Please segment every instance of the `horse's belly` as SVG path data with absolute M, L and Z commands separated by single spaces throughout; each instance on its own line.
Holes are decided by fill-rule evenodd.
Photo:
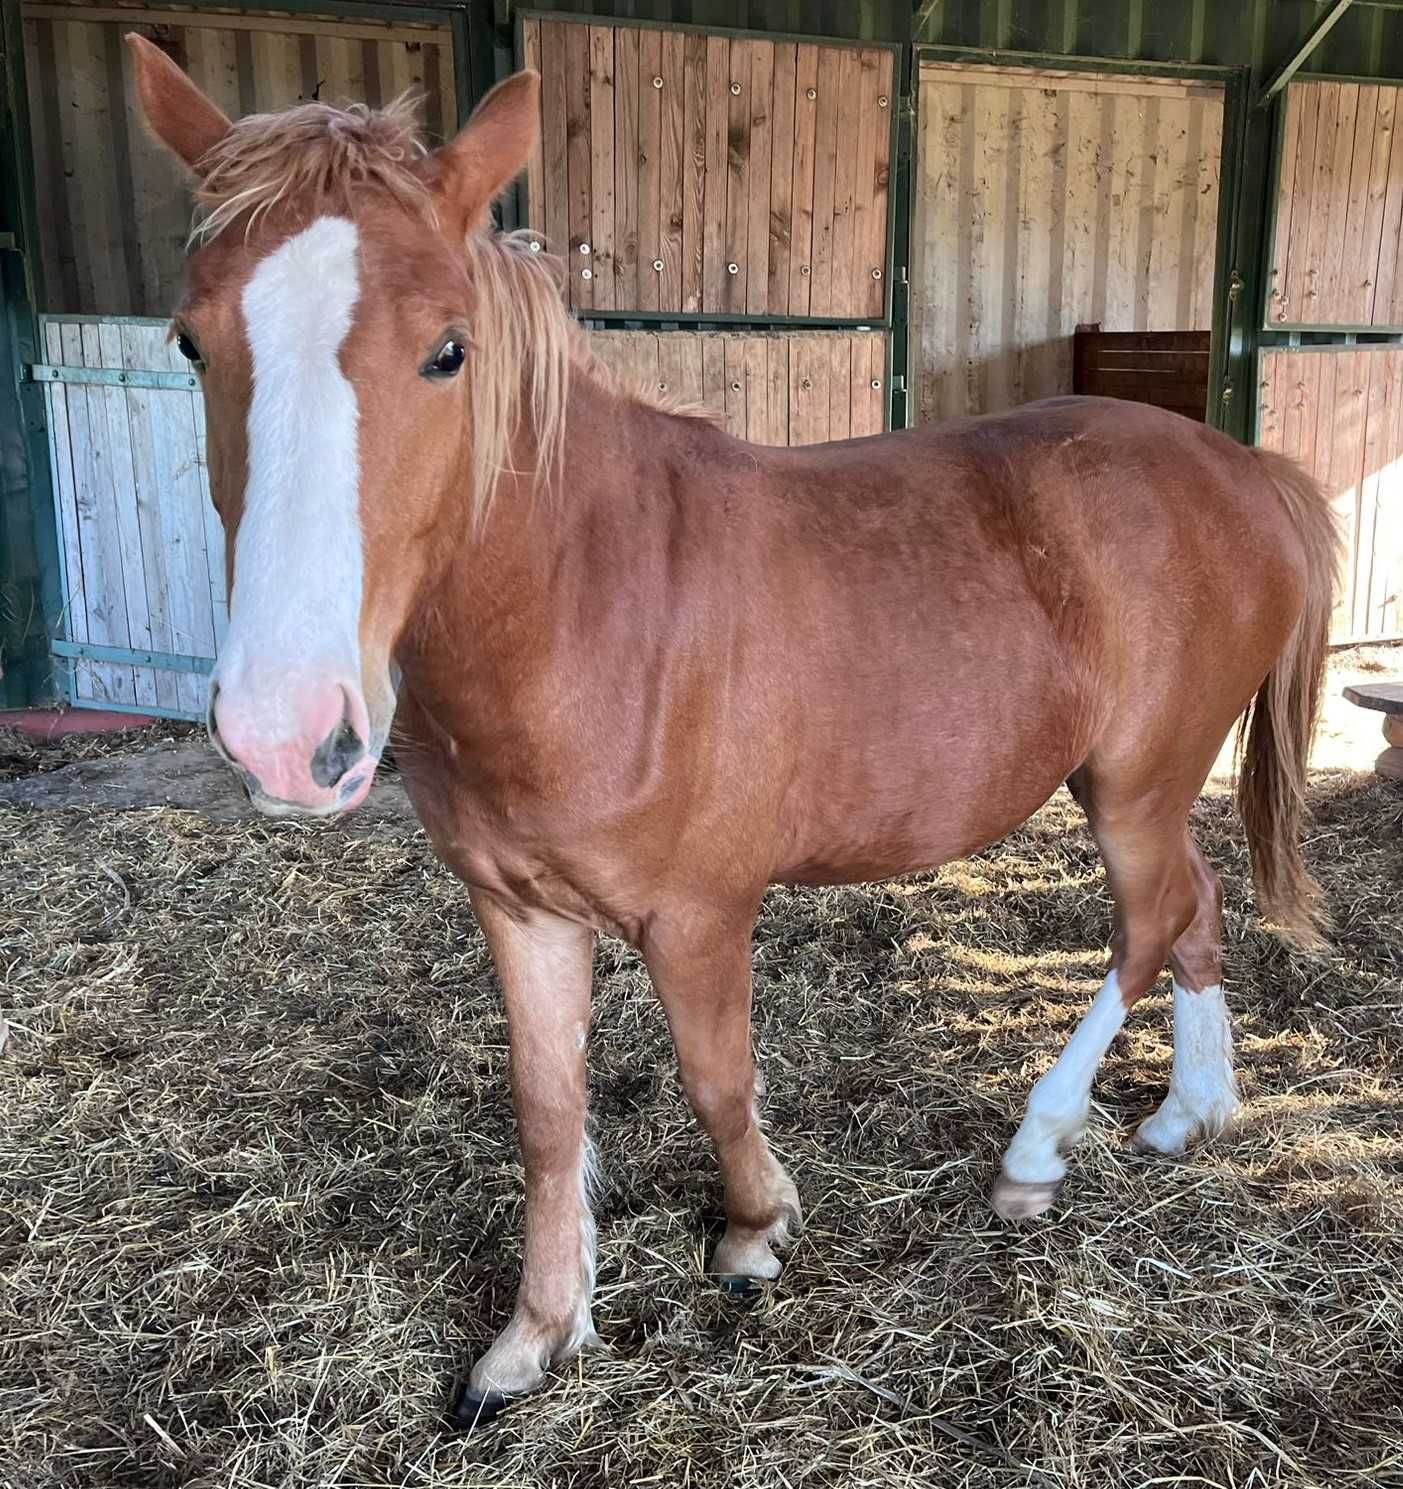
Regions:
M 790 793 L 784 861 L 773 876 L 777 882 L 822 884 L 867 882 L 925 869 L 966 856 L 1005 836 L 1040 808 L 1080 762 L 1071 741 L 1040 741 L 1036 735 L 1024 740 L 1003 742 L 985 751 L 964 750 L 953 756 L 925 752 L 894 756 L 881 771 L 849 774 L 840 770 L 814 777 L 806 791 Z

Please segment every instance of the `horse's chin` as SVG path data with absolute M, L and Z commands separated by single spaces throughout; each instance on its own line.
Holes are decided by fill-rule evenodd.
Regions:
M 269 795 L 252 783 L 242 772 L 238 772 L 251 805 L 261 815 L 274 818 L 299 818 L 322 819 L 340 816 L 352 811 L 363 803 L 371 791 L 379 755 L 365 759 L 355 767 L 348 780 L 322 794 L 315 800 L 293 801 Z

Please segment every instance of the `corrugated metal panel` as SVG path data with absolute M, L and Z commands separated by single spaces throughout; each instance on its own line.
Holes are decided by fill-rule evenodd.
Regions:
M 1344 580 L 1331 627 L 1335 643 L 1403 636 L 1403 347 L 1346 350 L 1271 350 L 1262 352 L 1260 444 L 1291 455 L 1327 486 L 1347 540 Z
M 174 304 L 190 210 L 177 170 L 143 128 L 122 34 L 137 28 L 165 48 L 231 116 L 276 109 L 309 97 L 378 104 L 411 89 L 423 94 L 425 129 L 432 138 L 453 130 L 457 118 L 451 36 L 447 27 L 278 17 L 252 13 L 225 15 L 35 3 L 24 6 L 26 69 L 31 109 L 45 309 L 73 314 L 160 315 Z
M 579 310 L 709 313 L 740 317 L 812 316 L 827 319 L 879 319 L 885 310 L 891 140 L 895 93 L 894 54 L 890 49 L 808 44 L 630 26 L 601 26 L 527 16 L 522 23 L 523 59 L 543 72 L 542 145 L 527 167 L 530 222 L 566 260 L 569 302 Z
M 1227 66 L 1251 64 L 1268 69 L 1290 55 L 1320 15 L 1320 6 L 1306 0 L 1120 0 L 940 0 L 918 42 L 952 47 L 991 48 L 1049 54 Z M 1314 72 L 1403 76 L 1403 12 L 1357 5 L 1336 24 L 1308 65 Z
M 988 412 L 1072 390 L 1072 335 L 1079 323 L 1098 323 L 1105 331 L 1186 331 L 1211 329 L 1224 96 L 1219 84 L 1099 73 L 923 64 L 920 70 L 920 130 L 912 280 L 912 317 L 919 419 Z
M 879 332 L 793 332 L 782 334 L 739 334 L 688 332 L 599 331 L 591 334 L 592 351 L 626 384 L 705 408 L 738 437 L 762 444 L 795 445 L 880 433 L 884 427 L 886 336 Z
M 1306 82 L 1289 87 L 1284 121 L 1268 317 L 1270 324 L 1323 326 L 1403 325 L 1403 275 L 1396 271 L 1403 246 L 1403 129 L 1395 128 L 1403 98 L 1403 89 L 1344 83 Z

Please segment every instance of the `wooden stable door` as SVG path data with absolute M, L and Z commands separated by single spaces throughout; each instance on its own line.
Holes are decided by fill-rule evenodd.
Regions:
M 1000 410 L 1073 389 L 1073 336 L 1079 324 L 1098 324 L 1102 332 L 1205 332 L 1211 330 L 1224 94 L 1220 84 L 1164 77 L 924 63 L 919 68 L 919 129 L 913 211 L 912 362 L 917 420 Z
M 1279 179 L 1267 321 L 1273 328 L 1403 328 L 1403 272 L 1398 271 L 1403 235 L 1403 88 L 1368 84 L 1313 82 L 1292 84 L 1287 91 L 1279 152 Z
M 542 137 L 528 170 L 528 221 L 565 261 L 569 303 L 578 310 L 699 313 L 766 318 L 882 319 L 886 308 L 890 166 L 895 113 L 894 49 L 788 42 L 651 26 L 605 25 L 528 16 L 522 22 L 522 60 L 543 73 Z

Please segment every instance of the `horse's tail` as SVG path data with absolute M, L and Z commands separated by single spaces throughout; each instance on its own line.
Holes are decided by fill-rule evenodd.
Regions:
M 1289 458 L 1261 449 L 1254 452 L 1292 520 L 1306 554 L 1305 601 L 1292 634 L 1239 725 L 1237 803 L 1247 833 L 1259 906 L 1288 940 L 1306 949 L 1322 945 L 1322 893 L 1302 862 L 1299 840 L 1304 812 L 1308 758 L 1317 719 L 1325 671 L 1329 630 L 1337 580 L 1340 534 L 1327 498 L 1320 485 Z

